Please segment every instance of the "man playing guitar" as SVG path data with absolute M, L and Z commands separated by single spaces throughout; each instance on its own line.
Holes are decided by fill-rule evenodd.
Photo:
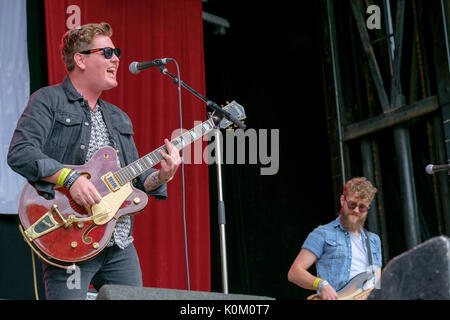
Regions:
M 86 176 L 63 165 L 84 165 L 99 149 L 109 146 L 114 148 L 120 168 L 138 160 L 138 153 L 132 137 L 133 131 L 129 117 L 117 107 L 99 98 L 102 92 L 118 86 L 116 77 L 120 60 L 120 49 L 116 48 L 111 40 L 112 30 L 109 24 L 104 22 L 99 24 L 87 24 L 67 32 L 62 39 L 62 55 L 68 74 L 62 83 L 53 86 L 42 88 L 32 95 L 24 112 L 19 120 L 12 139 L 8 155 L 8 163 L 12 169 L 29 180 L 45 199 L 55 198 L 55 187 L 67 190 L 71 198 L 77 205 L 88 208 L 100 202 L 101 197 L 96 187 Z M 131 234 L 132 218 L 128 215 L 123 215 L 118 218 L 109 241 L 102 252 L 86 262 L 79 264 L 81 279 L 80 287 L 75 289 L 67 287 L 67 278 L 71 275 L 66 270 L 43 261 L 43 273 L 47 299 L 85 299 L 90 283 L 98 290 L 103 284 L 110 283 L 134 286 L 142 286 L 141 270 Z M 158 199 L 165 199 L 167 195 L 166 183 L 173 177 L 181 162 L 178 150 L 166 138 L 165 143 L 165 151 L 161 150 L 162 160 L 160 170 L 151 169 L 133 180 L 133 186 Z M 69 225 L 75 230 L 82 227 L 83 223 Z M 77 250 L 81 247 L 74 241 L 72 245 L 73 251 Z M 50 225 L 52 217 L 48 216 L 48 220 L 42 222 Z M 98 248 L 99 244 L 94 242 L 93 248 Z M 28 235 L 36 229 L 29 228 Z M 31 240 L 37 241 L 41 238 L 33 239 L 30 235 Z
M 370 205 L 377 191 L 365 177 L 350 179 L 344 187 L 343 193 L 340 197 L 341 208 L 338 218 L 327 224 L 318 227 L 309 234 L 288 273 L 288 280 L 293 283 L 305 289 L 316 290 L 320 298 L 326 300 L 334 300 L 342 298 L 336 291 L 342 288 L 353 278 L 364 273 L 370 274 L 372 269 L 376 276 L 370 278 L 374 281 L 365 283 L 361 291 L 373 288 L 376 279 L 380 279 L 381 271 L 381 244 L 378 235 L 367 231 L 363 228 Z M 318 277 L 312 275 L 308 270 L 315 262 Z

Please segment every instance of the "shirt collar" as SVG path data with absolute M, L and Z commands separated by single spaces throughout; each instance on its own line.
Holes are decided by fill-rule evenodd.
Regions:
M 101 113 L 101 107 L 99 103 L 97 102 L 96 106 L 95 107 L 95 113 L 96 115 L 98 111 L 99 112 Z M 90 110 L 93 115 L 94 113 L 94 112 L 91 108 Z
M 340 216 L 338 214 L 338 217 L 333 221 L 331 223 L 334 228 L 339 227 L 341 227 L 344 231 L 344 229 L 341 224 L 340 220 Z

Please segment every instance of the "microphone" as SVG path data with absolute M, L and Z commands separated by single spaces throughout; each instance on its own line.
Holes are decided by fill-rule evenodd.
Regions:
M 153 67 L 158 67 L 168 63 L 169 62 L 174 60 L 171 58 L 161 58 L 163 59 L 158 59 L 150 61 L 140 62 L 132 62 L 129 66 L 129 71 L 134 74 L 138 74 L 141 70 Z
M 426 166 L 425 170 L 429 175 L 436 173 L 434 172 L 446 171 L 450 170 L 450 164 L 446 164 L 436 165 L 430 164 Z

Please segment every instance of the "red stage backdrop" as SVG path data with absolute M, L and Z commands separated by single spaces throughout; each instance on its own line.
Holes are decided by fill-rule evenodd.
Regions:
M 130 117 L 134 126 L 134 138 L 141 157 L 163 144 L 163 139 L 171 137 L 173 130 L 180 127 L 177 87 L 168 76 L 160 74 L 157 68 L 147 69 L 136 75 L 130 73 L 127 68 L 132 61 L 144 61 L 167 57 L 173 58 L 179 63 L 182 80 L 201 93 L 205 92 L 203 41 L 201 0 L 157 0 L 151 1 L 123 0 L 45 0 L 49 84 L 61 82 L 66 74 L 59 47 L 62 35 L 76 24 L 107 21 L 113 28 L 113 44 L 122 50 L 118 76 L 119 86 L 103 94 L 101 98 L 121 107 Z M 168 185 L 169 199 L 160 202 L 152 198 L 144 211 L 135 216 L 133 234 L 142 266 L 144 286 L 179 289 L 188 289 L 182 206 L 181 166 L 175 177 Z M 185 164 L 186 200 L 186 219 L 190 290 L 210 291 L 210 236 L 208 169 L 202 160 L 202 164 Z M 184 129 L 191 129 L 196 121 L 206 121 L 205 104 L 182 88 L 183 124 Z M 177 75 L 175 64 L 171 63 L 166 66 L 171 74 Z

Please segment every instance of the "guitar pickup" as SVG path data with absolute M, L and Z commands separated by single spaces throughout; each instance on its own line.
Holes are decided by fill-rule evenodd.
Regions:
M 108 172 L 108 173 L 101 177 L 101 178 L 110 190 L 113 192 L 117 191 L 120 187 L 119 183 L 118 182 L 115 178 L 113 174 L 110 172 Z

